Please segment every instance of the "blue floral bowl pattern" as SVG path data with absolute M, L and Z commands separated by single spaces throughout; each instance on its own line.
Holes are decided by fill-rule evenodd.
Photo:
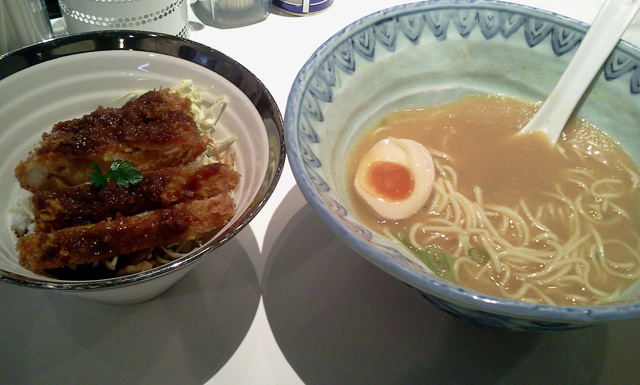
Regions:
M 370 15 L 344 28 L 321 46 L 301 69 L 292 87 L 285 113 L 285 137 L 289 161 L 298 184 L 309 203 L 348 244 L 370 261 L 397 278 L 418 289 L 425 298 L 446 312 L 480 325 L 515 331 L 565 330 L 600 323 L 640 318 L 640 285 L 635 285 L 616 303 L 590 307 L 569 307 L 543 306 L 487 296 L 442 280 L 426 269 L 402 248 L 365 227 L 351 214 L 344 181 L 344 164 L 352 145 L 362 130 L 394 108 L 440 104 L 471 94 L 505 94 L 525 100 L 540 101 L 550 92 L 584 35 L 588 25 L 562 16 L 528 7 L 495 1 L 430 1 L 399 6 Z M 635 161 L 640 163 L 640 134 L 634 122 L 640 111 L 640 53 L 638 49 L 622 41 L 604 66 L 601 76 L 593 84 L 576 113 L 603 128 L 626 148 Z

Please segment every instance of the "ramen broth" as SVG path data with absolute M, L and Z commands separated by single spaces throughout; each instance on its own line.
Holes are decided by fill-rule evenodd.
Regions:
M 538 303 L 564 305 L 584 305 L 614 300 L 640 276 L 640 230 L 638 168 L 621 147 L 588 123 L 577 119 L 569 122 L 559 142 L 554 147 L 543 133 L 516 135 L 517 131 L 536 113 L 537 105 L 499 96 L 471 96 L 443 106 L 396 111 L 386 116 L 363 135 L 354 148 L 347 169 L 348 190 L 356 213 L 367 226 L 397 241 L 401 239 L 416 251 L 427 250 L 435 245 L 451 259 L 451 280 L 465 287 L 491 295 Z M 406 219 L 392 220 L 382 218 L 360 198 L 354 187 L 355 173 L 361 158 L 376 142 L 389 137 L 409 139 L 419 142 L 429 151 L 435 164 L 435 180 L 433 190 L 424 206 Z

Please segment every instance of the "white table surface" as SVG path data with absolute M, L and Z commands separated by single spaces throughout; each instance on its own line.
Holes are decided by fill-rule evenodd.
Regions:
M 111 306 L 79 298 L 0 283 L 0 384 L 155 384 L 206 385 L 461 384 L 632 384 L 640 382 L 640 322 L 630 322 L 557 333 L 511 333 L 475 327 L 441 312 L 421 298 L 417 292 L 382 272 L 346 247 L 305 203 L 287 164 L 274 195 L 251 225 L 168 291 L 150 302 L 128 306 Z M 389 0 L 337 0 L 324 12 L 309 17 L 294 17 L 272 14 L 263 22 L 247 27 L 223 30 L 203 26 L 193 17 L 192 39 L 216 48 L 239 61 L 258 76 L 271 91 L 284 114 L 288 93 L 295 75 L 315 49 L 331 35 L 358 18 L 405 1 Z M 550 10 L 590 23 L 603 0 L 524 0 L 516 2 Z M 634 23 L 624 37 L 633 43 L 640 44 L 640 22 Z

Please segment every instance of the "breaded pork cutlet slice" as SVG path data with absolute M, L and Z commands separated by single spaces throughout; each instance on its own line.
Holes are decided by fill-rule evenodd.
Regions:
M 238 186 L 239 174 L 229 165 L 218 163 L 203 165 L 193 165 L 173 167 L 144 173 L 142 181 L 136 186 L 120 187 L 111 179 L 103 189 L 88 183 L 62 189 L 36 192 L 31 199 L 31 207 L 35 216 L 36 231 L 46 232 L 63 228 L 98 222 L 120 214 L 125 216 L 169 206 L 182 201 L 207 198 L 232 191 Z
M 36 271 L 66 266 L 70 264 L 83 264 L 130 253 L 159 245 L 183 242 L 197 238 L 211 231 L 222 227 L 231 220 L 235 211 L 233 199 L 229 195 L 224 194 L 212 198 L 183 202 L 172 206 L 127 217 L 119 216 L 111 220 L 88 225 L 67 228 L 49 233 L 36 232 L 19 238 L 17 245 L 20 257 L 20 262 L 25 268 Z
M 47 190 L 76 185 L 87 181 L 91 171 L 90 164 L 95 162 L 103 169 L 107 169 L 113 160 L 131 161 L 137 170 L 144 171 L 182 165 L 193 160 L 206 150 L 207 141 L 200 133 L 194 120 L 189 99 L 167 89 L 162 89 L 148 92 L 118 108 L 110 108 L 98 107 L 95 111 L 80 118 L 57 123 L 50 132 L 43 134 L 41 142 L 16 168 L 15 173 L 22 187 L 30 191 Z

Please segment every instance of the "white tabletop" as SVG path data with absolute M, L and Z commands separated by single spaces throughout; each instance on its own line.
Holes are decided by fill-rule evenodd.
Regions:
M 441 312 L 419 296 L 416 291 L 387 275 L 353 252 L 335 236 L 305 202 L 287 165 L 274 195 L 248 228 L 213 254 L 175 286 L 151 302 L 128 306 L 112 306 L 78 298 L 0 283 L 0 384 L 155 384 L 207 385 L 454 384 L 637 384 L 640 370 L 640 322 L 630 322 L 557 333 L 511 333 L 475 327 Z M 294 17 L 272 14 L 265 21 L 248 27 L 222 30 L 204 26 L 194 19 L 191 39 L 211 46 L 238 60 L 261 79 L 274 96 L 284 114 L 289 89 L 298 70 L 321 43 L 350 22 L 381 9 L 405 2 L 394 0 L 336 0 L 330 8 L 314 16 Z M 516 2 L 550 10 L 590 23 L 603 0 L 524 0 Z M 640 21 L 629 29 L 624 39 L 640 45 Z

